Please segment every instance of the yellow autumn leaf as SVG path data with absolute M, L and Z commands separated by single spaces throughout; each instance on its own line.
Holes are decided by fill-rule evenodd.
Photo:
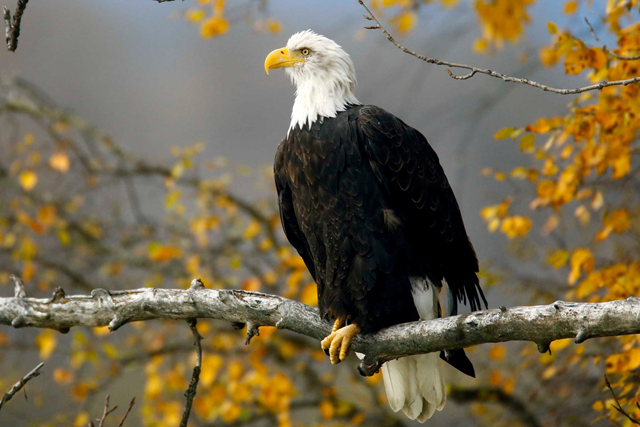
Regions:
M 562 339 L 553 341 L 550 346 L 551 351 L 553 352 L 561 350 L 567 347 L 574 342 L 574 340 L 570 338 L 568 339 Z
M 533 134 L 527 134 L 520 139 L 520 151 L 523 152 L 532 152 L 534 148 L 535 142 L 535 135 Z
M 200 21 L 204 18 L 205 14 L 204 10 L 200 9 L 190 9 L 186 11 L 185 17 L 187 21 L 192 23 L 196 23 Z
M 246 228 L 243 233 L 243 239 L 245 240 L 249 240 L 253 238 L 259 234 L 261 230 L 261 226 L 259 222 L 255 220 L 251 220 Z
M 319 405 L 319 409 L 321 416 L 326 420 L 332 420 L 335 414 L 335 408 L 332 402 L 328 400 L 322 400 Z
M 27 191 L 31 191 L 37 184 L 38 180 L 38 176 L 36 172 L 31 170 L 25 170 L 20 174 L 19 178 L 19 182 L 22 187 Z
M 273 34 L 279 34 L 282 29 L 282 25 L 279 21 L 272 19 L 270 19 L 266 21 L 266 27 L 267 31 Z
M 229 22 L 223 17 L 215 16 L 207 20 L 203 23 L 200 28 L 200 34 L 202 38 L 207 39 L 225 34 L 229 28 Z
M 596 411 L 601 411 L 604 409 L 604 405 L 602 401 L 597 401 L 593 403 L 592 408 Z
M 505 139 L 511 137 L 516 131 L 516 129 L 512 128 L 505 128 L 500 130 L 494 134 L 494 139 L 500 140 L 501 139 Z
M 66 370 L 62 368 L 56 368 L 53 373 L 53 379 L 59 384 L 60 384 L 64 385 L 69 384 L 73 381 L 74 377 L 74 373 L 70 371 Z
M 558 30 L 557 25 L 553 22 L 549 21 L 548 23 L 547 21 L 547 26 L 549 33 L 553 35 L 557 34 Z
M 569 258 L 569 252 L 565 250 L 557 250 L 552 253 L 547 259 L 547 263 L 551 265 L 556 269 L 563 267 L 568 262 Z
M 390 23 L 394 25 L 397 32 L 404 34 L 408 33 L 415 27 L 417 18 L 415 12 L 410 11 L 408 12 L 404 12 L 390 19 Z
M 234 421 L 239 418 L 242 412 L 242 408 L 238 404 L 226 401 L 221 408 L 221 416 L 222 420 L 226 423 L 230 423 Z
M 532 227 L 532 223 L 530 219 L 526 217 L 518 215 L 514 215 L 516 216 L 506 217 L 502 222 L 501 227 L 501 231 L 509 237 L 509 238 L 522 237 L 526 235 Z
M 53 331 L 49 330 L 45 330 L 36 337 L 36 344 L 39 350 L 39 353 L 41 360 L 47 360 L 55 349 L 57 345 L 57 340 L 55 335 Z
M 53 169 L 59 172 L 64 173 L 68 172 L 70 168 L 70 160 L 67 154 L 63 151 L 58 151 L 52 155 L 49 159 L 49 166 Z
M 503 345 L 494 345 L 489 352 L 489 357 L 494 360 L 498 361 L 504 359 L 506 352 L 506 347 Z
M 483 38 L 479 38 L 474 41 L 473 48 L 474 51 L 479 53 L 483 53 L 487 51 L 488 47 L 489 44 L 487 40 Z
M 595 261 L 593 256 L 590 250 L 585 248 L 580 248 L 575 250 L 571 256 L 570 264 L 572 269 L 568 278 L 568 282 L 570 285 L 575 283 L 583 272 L 590 273 L 593 269 L 595 265 Z
M 182 257 L 182 252 L 179 248 L 168 246 L 163 245 L 157 242 L 153 242 L 148 244 L 148 250 L 149 258 L 154 261 L 162 263 L 178 258 Z
M 577 10 L 578 6 L 577 1 L 573 0 L 566 2 L 563 8 L 563 13 L 567 15 L 571 15 L 575 13 Z
M 86 412 L 80 412 L 76 417 L 74 421 L 74 427 L 84 427 L 90 424 L 90 417 L 88 413 Z

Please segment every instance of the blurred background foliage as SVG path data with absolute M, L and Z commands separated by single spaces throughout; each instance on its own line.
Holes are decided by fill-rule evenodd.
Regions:
M 120 99 L 127 121 L 112 119 L 113 107 L 103 118 L 125 142 L 107 133 L 91 107 L 111 103 L 109 91 L 99 87 L 90 103 L 72 102 L 79 92 L 91 98 L 94 88 L 80 84 L 62 95 L 73 108 L 51 96 L 65 80 L 50 70 L 73 70 L 75 59 L 35 72 L 29 61 L 47 61 L 38 27 L 48 17 L 37 13 L 46 5 L 34 4 L 27 10 L 21 43 L 15 58 L 3 52 L 0 74 L 0 292 L 10 296 L 9 273 L 23 278 L 30 296 L 44 296 L 60 285 L 69 293 L 89 293 L 93 288 L 186 287 L 197 276 L 210 288 L 238 288 L 277 294 L 316 305 L 316 288 L 303 263 L 281 233 L 269 160 L 285 131 L 292 97 L 285 81 L 260 92 L 238 77 L 235 86 L 212 100 L 220 108 L 233 111 L 234 119 L 216 123 L 213 146 L 187 135 L 188 128 L 217 115 L 177 83 L 186 99 L 165 107 L 179 118 L 163 127 L 152 119 L 154 105 L 133 111 Z M 601 302 L 640 294 L 638 142 L 640 107 L 637 84 L 570 96 L 531 93 L 538 90 L 479 76 L 462 83 L 399 52 L 379 33 L 362 31 L 358 4 L 328 3 L 329 12 L 311 2 L 192 0 L 181 4 L 153 5 L 136 13 L 163 16 L 164 38 L 181 25 L 166 18 L 179 18 L 187 23 L 179 34 L 194 32 L 209 43 L 234 46 L 213 56 L 215 70 L 250 51 L 247 41 L 265 54 L 297 30 L 285 14 L 295 11 L 295 23 L 306 28 L 305 15 L 318 13 L 317 30 L 339 40 L 322 21 L 346 17 L 339 25 L 360 72 L 366 102 L 397 104 L 396 113 L 424 131 L 438 151 L 456 191 L 483 266 L 481 274 L 492 305 L 546 303 L 559 299 Z M 473 65 L 500 66 L 517 77 L 535 77 L 550 85 L 575 87 L 603 80 L 622 80 L 640 75 L 640 32 L 638 1 L 434 0 L 373 0 L 369 3 L 391 32 L 416 51 Z M 187 324 L 168 322 L 135 323 L 110 335 L 106 328 L 77 328 L 64 336 L 52 331 L 0 330 L 0 389 L 7 389 L 39 359 L 47 362 L 45 375 L 29 383 L 29 400 L 15 399 L 0 413 L 1 425 L 84 426 L 101 412 L 104 394 L 123 407 L 134 395 L 138 397 L 129 425 L 177 426 L 195 354 Z M 355 361 L 333 368 L 314 340 L 267 328 L 247 347 L 242 334 L 223 322 L 198 322 L 204 348 L 202 374 L 190 426 L 351 426 L 360 425 L 405 426 L 413 423 L 389 410 L 379 376 L 364 379 L 355 372 Z M 623 407 L 640 419 L 640 344 L 636 335 L 575 345 L 569 340 L 557 341 L 541 356 L 532 344 L 486 345 L 470 351 L 479 377 L 472 381 L 448 369 L 450 404 L 428 423 L 435 425 L 632 425 L 616 409 L 602 378 L 606 372 Z M 409 92 L 421 92 L 423 77 L 443 74 L 444 91 L 422 99 L 411 98 Z M 237 142 L 231 136 L 249 129 L 246 145 L 234 157 L 221 155 Z M 167 87 L 155 82 L 130 88 L 133 97 Z M 359 60 L 365 50 L 380 58 L 378 74 Z M 168 143 L 152 144 L 177 127 L 180 137 Z M 254 115 L 249 104 L 272 108 L 273 116 Z M 142 123 L 136 134 L 122 132 L 131 122 Z M 69 32 L 50 25 L 48 39 Z M 269 153 L 257 162 L 246 149 L 259 152 Z M 588 17 L 600 41 L 594 38 L 582 17 Z M 233 31 L 243 31 L 242 43 L 233 41 Z M 197 44 L 194 55 L 201 55 L 208 45 Z M 189 62 L 171 49 L 172 60 Z M 192 75 L 180 69 L 180 79 L 189 81 Z M 442 48 L 461 44 L 468 50 Z M 452 28 L 437 27 L 437 19 Z

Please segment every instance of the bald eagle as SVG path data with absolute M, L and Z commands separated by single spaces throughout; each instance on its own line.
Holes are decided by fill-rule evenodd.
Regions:
M 292 35 L 285 47 L 272 51 L 265 60 L 265 70 L 284 68 L 297 88 L 288 133 L 278 147 L 274 169 L 281 220 L 287 238 L 303 259 L 316 283 L 321 316 L 334 322 L 333 332 L 322 341 L 322 347 L 335 365 L 346 358 L 353 337 L 358 333 L 368 334 L 396 324 L 440 317 L 439 295 L 443 279 L 447 281 L 449 296 L 448 315 L 457 315 L 458 302 L 467 303 L 473 311 L 481 308 L 481 300 L 487 305 L 477 277 L 478 261 L 465 229 L 458 204 L 435 152 L 422 134 L 382 108 L 361 104 L 354 95 L 356 76 L 350 56 L 334 41 L 309 30 Z M 395 411 L 402 409 L 409 418 L 424 421 L 443 408 L 446 398 L 445 384 L 437 355 L 432 353 L 407 357 L 385 363 L 382 367 L 385 388 L 391 408 Z M 461 349 L 439 354 L 441 358 L 468 375 L 475 376 L 471 362 Z

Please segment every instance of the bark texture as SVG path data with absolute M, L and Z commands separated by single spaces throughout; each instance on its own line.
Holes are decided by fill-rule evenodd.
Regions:
M 207 318 L 227 321 L 237 326 L 247 325 L 247 343 L 257 334 L 259 326 L 273 326 L 320 340 L 330 333 L 332 326 L 319 318 L 317 309 L 301 303 L 274 295 L 238 290 L 224 290 L 206 289 L 199 279 L 194 280 L 189 290 L 158 289 L 146 288 L 127 291 L 111 291 L 96 289 L 89 295 L 67 296 L 59 287 L 50 299 L 27 298 L 21 282 L 16 278 L 15 297 L 0 298 L 0 324 L 16 327 L 52 328 L 66 334 L 72 326 L 108 326 L 113 331 L 130 322 L 158 319 L 176 319 Z M 549 305 L 493 309 L 439 319 L 409 323 L 391 327 L 371 335 L 357 336 L 353 342 L 352 349 L 366 355 L 358 368 L 362 375 L 373 375 L 385 361 L 409 355 L 467 347 L 478 344 L 511 341 L 530 341 L 536 343 L 540 351 L 547 351 L 552 340 L 572 338 L 579 344 L 587 339 L 640 333 L 640 298 L 631 297 L 625 300 L 600 303 L 571 303 L 559 301 Z

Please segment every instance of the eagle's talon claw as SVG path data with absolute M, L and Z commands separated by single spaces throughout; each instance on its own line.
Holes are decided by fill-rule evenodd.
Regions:
M 322 341 L 322 348 L 327 354 L 327 349 L 332 364 L 337 364 L 346 359 L 351 344 L 354 336 L 360 331 L 359 326 L 352 324 L 341 328 L 333 332 Z

